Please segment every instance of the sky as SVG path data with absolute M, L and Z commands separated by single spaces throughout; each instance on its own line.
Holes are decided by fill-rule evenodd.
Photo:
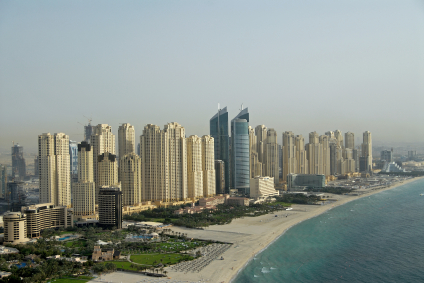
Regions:
M 92 117 L 92 124 L 110 124 L 116 136 L 120 123 L 129 123 L 135 126 L 137 141 L 147 123 L 163 126 L 169 122 L 177 122 L 185 127 L 187 136 L 209 134 L 209 120 L 217 111 L 218 105 L 228 107 L 230 120 L 236 116 L 242 105 L 249 108 L 251 126 L 263 124 L 277 131 L 280 144 L 282 131 L 290 131 L 308 137 L 309 132 L 316 131 L 320 134 L 336 129 L 355 133 L 355 142 L 360 142 L 364 131 L 371 131 L 374 142 L 424 142 L 424 53 L 424 1 L 359 0 L 353 1 L 328 0 L 254 1 L 107 1 L 16 1 L 2 0 L 0 4 L 0 151 L 9 151 L 13 141 L 23 146 L 25 151 L 36 151 L 38 134 L 64 132 L 73 140 L 83 140 L 83 125 Z

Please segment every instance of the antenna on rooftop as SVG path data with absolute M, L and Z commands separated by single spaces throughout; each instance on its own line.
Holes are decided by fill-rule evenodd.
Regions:
M 243 109 L 243 104 L 242 102 L 240 111 L 244 110 Z

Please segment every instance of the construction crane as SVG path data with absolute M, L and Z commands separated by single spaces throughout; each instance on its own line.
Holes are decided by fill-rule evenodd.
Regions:
M 92 118 L 89 118 L 84 115 L 83 115 L 88 121 L 88 125 L 90 126 L 92 121 Z

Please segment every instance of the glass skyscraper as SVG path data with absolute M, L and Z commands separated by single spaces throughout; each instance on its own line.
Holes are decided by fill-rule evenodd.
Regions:
M 214 150 L 215 160 L 221 160 L 224 162 L 225 182 L 225 193 L 229 193 L 230 178 L 229 155 L 229 147 L 228 116 L 227 107 L 223 108 L 224 109 L 219 109 L 217 113 L 210 120 L 210 134 L 214 139 Z
M 250 196 L 250 156 L 249 152 L 250 148 L 249 143 L 249 133 L 248 129 L 249 123 L 249 117 L 248 108 L 241 111 L 231 122 L 231 166 L 230 170 L 231 174 L 231 183 L 230 185 L 232 189 L 237 189 L 239 193 L 246 196 Z

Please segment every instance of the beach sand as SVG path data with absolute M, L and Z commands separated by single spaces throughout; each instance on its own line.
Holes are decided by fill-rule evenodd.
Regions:
M 358 196 L 344 195 L 324 194 L 335 201 L 325 205 L 292 205 L 292 210 L 273 213 L 256 217 L 247 217 L 233 220 L 232 223 L 224 225 L 214 225 L 202 230 L 179 227 L 172 227 L 172 230 L 176 232 L 187 233 L 187 237 L 191 238 L 217 240 L 218 241 L 234 243 L 227 251 L 222 254 L 224 260 L 215 260 L 199 272 L 175 272 L 169 267 L 165 269 L 172 280 L 166 279 L 161 279 L 164 281 L 173 281 L 196 282 L 200 281 L 217 282 L 230 282 L 245 265 L 257 254 L 280 236 L 291 227 L 303 221 L 321 214 L 330 209 L 344 204 L 350 201 L 386 190 L 392 189 L 398 186 L 420 179 L 421 178 L 414 178 L 392 185 L 391 187 L 376 189 L 371 189 L 360 191 L 364 194 Z M 123 282 L 132 282 L 132 280 L 126 281 L 124 278 L 126 273 L 120 272 L 120 277 Z M 107 276 L 103 277 L 108 281 Z

